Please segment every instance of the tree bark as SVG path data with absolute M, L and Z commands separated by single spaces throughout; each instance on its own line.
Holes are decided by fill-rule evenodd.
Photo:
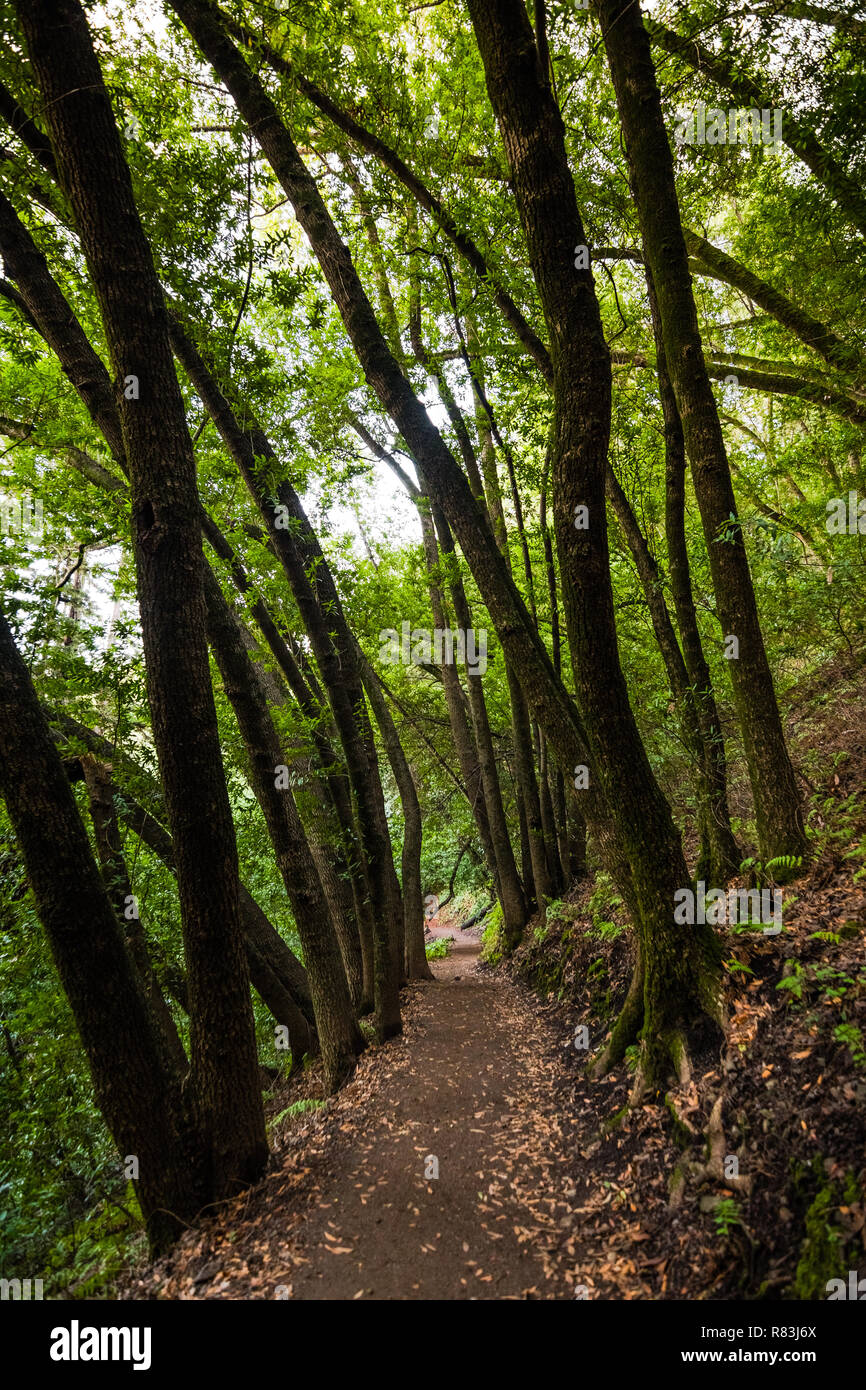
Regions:
M 210 569 L 203 563 L 209 637 L 247 752 L 251 786 L 262 811 L 283 883 L 291 905 L 307 966 L 328 1091 L 336 1091 L 351 1074 L 364 1043 L 354 1015 L 345 971 L 328 905 L 289 784 L 289 768 L 255 670 L 247 652 L 239 627 Z
M 180 1083 L 166 1046 L 156 1029 L 90 848 L 64 768 L 4 615 L 0 612 L 0 788 L 23 855 L 38 910 L 89 1063 L 97 1102 L 124 1164 L 130 1156 L 138 1159 L 138 1177 L 134 1180 L 151 1247 L 155 1253 L 168 1247 L 209 1198 L 207 1147 L 197 1143 L 181 1099 Z
M 805 857 L 808 851 L 797 785 L 788 754 L 762 635 L 742 530 L 739 523 L 720 421 L 704 362 L 675 185 L 672 157 L 664 124 L 649 40 L 638 6 L 629 0 L 593 0 L 602 30 L 624 134 L 643 237 L 644 253 L 657 301 L 666 358 L 691 465 L 723 632 L 738 639 L 739 656 L 731 661 L 731 678 L 754 798 L 760 851 L 765 862 L 783 857 Z
M 403 814 L 402 879 L 402 896 L 404 916 L 403 950 L 406 975 L 410 979 L 434 979 L 427 962 L 424 935 L 425 925 L 421 873 L 422 828 L 421 811 L 414 779 L 384 693 L 373 668 L 359 647 L 358 652 L 362 678 L 398 788 Z
M 201 537 L 194 456 L 172 358 L 162 294 L 138 214 L 116 124 L 79 0 L 28 0 L 18 6 L 31 63 L 43 100 L 61 184 L 70 200 L 100 311 L 119 388 L 117 404 L 132 493 L 132 529 L 150 709 L 174 843 L 190 994 L 191 1087 L 211 1144 L 213 1200 L 228 1196 L 260 1177 L 268 1158 L 249 986 L 239 921 L 237 855 L 209 673 L 200 559 Z
M 169 1053 L 181 1077 L 188 1071 L 188 1060 L 171 1012 L 166 1003 L 154 971 L 123 853 L 110 769 L 92 757 L 83 757 L 81 764 L 88 795 L 98 859 L 104 884 L 126 943 L 129 955 L 153 1016 L 154 1026 L 162 1030 Z

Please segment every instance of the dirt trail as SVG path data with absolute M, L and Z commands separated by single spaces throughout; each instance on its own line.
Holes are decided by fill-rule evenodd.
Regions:
M 537 1230 L 540 1212 L 556 1206 L 557 1134 L 544 1120 L 555 1122 L 546 1029 L 510 983 L 477 971 L 478 942 L 457 933 L 450 957 L 433 963 L 437 983 L 415 988 L 405 1039 L 378 1054 L 372 1088 L 358 1107 L 351 1085 L 341 1098 L 347 1117 L 314 1157 L 310 1177 L 318 1191 L 293 1238 L 304 1261 L 293 1273 L 294 1299 L 448 1299 L 570 1295 L 557 1277 L 546 1285 L 543 1255 L 531 1237 Z M 429 1158 L 438 1160 L 438 1179 L 424 1176 L 436 1168 Z
M 574 1075 L 563 1062 L 569 1038 L 546 1018 L 536 998 L 498 973 L 478 968 L 479 941 L 457 930 L 450 957 L 432 962 L 435 981 L 411 984 L 404 993 L 404 1033 L 384 1046 L 367 1049 L 351 1081 L 319 1111 L 275 1137 L 275 1167 L 263 1182 L 184 1238 L 170 1255 L 127 1284 L 123 1297 L 186 1299 L 472 1299 L 573 1298 L 581 1278 L 575 1262 L 575 1149 L 573 1124 L 564 1117 L 574 1110 Z
M 365 1052 L 349 1085 L 313 1113 L 274 1125 L 274 1166 L 265 1180 L 188 1233 L 163 1261 L 133 1269 L 110 1297 L 189 1299 L 445 1299 L 478 1298 L 697 1299 L 826 1298 L 823 1269 L 803 1291 L 800 1269 L 812 1204 L 829 1193 L 826 1222 L 838 1247 L 839 1270 L 862 1265 L 864 1202 L 850 1200 L 851 1176 L 862 1173 L 864 1096 L 862 1065 L 838 1029 L 853 1022 L 863 1035 L 863 924 L 866 918 L 862 865 L 863 811 L 850 809 L 866 775 L 864 674 L 839 672 L 832 683 L 845 697 L 829 719 L 821 706 L 826 680 L 796 706 L 794 745 L 821 798 L 818 824 L 827 837 L 807 876 L 797 882 L 781 937 L 729 940 L 725 948 L 742 966 L 725 984 L 732 1028 L 727 1047 L 710 1049 L 693 1082 L 667 1095 L 694 1134 L 687 1149 L 661 1098 L 627 1111 L 630 1072 L 624 1067 L 592 1084 L 584 1076 L 585 1055 L 573 1048 L 574 1027 L 589 1022 L 597 1045 L 626 990 L 632 967 L 628 936 L 593 931 L 588 906 L 596 887 L 587 881 L 569 896 L 569 911 L 550 915 L 543 934 L 531 925 L 509 971 L 477 969 L 477 941 L 455 929 L 452 956 L 432 965 L 438 979 L 403 991 L 404 1035 Z M 734 1225 L 717 1220 L 722 1200 L 730 1215 L 735 1194 L 706 1173 L 705 1129 L 721 1095 L 726 1138 L 755 1184 L 748 1200 L 738 1191 Z M 321 1072 L 316 1065 L 273 1094 L 271 1110 L 321 1096 Z M 551 980 L 555 964 L 560 987 L 546 1002 L 510 979 Z M 671 1205 L 671 1175 L 687 1158 L 690 1182 Z M 804 999 L 779 994 L 792 969 L 802 972 Z M 437 1158 L 439 1178 L 425 1178 L 425 1159 Z

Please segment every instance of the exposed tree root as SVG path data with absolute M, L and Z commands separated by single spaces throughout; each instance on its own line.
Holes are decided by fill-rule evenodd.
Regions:
M 589 1078 L 597 1080 L 608 1074 L 623 1058 L 627 1048 L 638 1040 L 644 1013 L 644 974 L 641 948 L 638 942 L 637 955 L 629 988 L 622 1008 L 606 1044 L 598 1056 L 587 1063 L 586 1073 Z
M 680 1204 L 690 1183 L 696 1187 L 707 1180 L 715 1181 L 732 1190 L 747 1194 L 752 1190 L 752 1175 L 743 1175 L 726 1172 L 726 1160 L 738 1157 L 729 1153 L 722 1122 L 723 1096 L 718 1096 L 713 1105 L 704 1137 L 706 1141 L 706 1157 L 703 1164 L 684 1157 L 677 1165 L 671 1178 L 669 1206 L 673 1209 Z M 678 1123 L 697 1137 L 699 1132 L 693 1127 L 684 1114 L 676 1109 L 673 1097 L 669 1094 L 667 1102 Z
M 640 1053 L 630 1104 L 639 1105 L 648 1093 L 660 1094 L 666 1089 L 671 1075 L 675 1075 L 680 1085 L 687 1086 L 692 1076 L 686 1037 L 701 1019 L 710 1020 L 724 1033 L 727 1027 L 719 944 L 714 935 L 708 932 L 701 945 L 701 957 L 696 967 L 697 982 L 684 995 L 683 1011 L 679 1017 L 658 982 L 659 964 L 655 960 L 655 979 L 650 979 L 645 964 L 645 953 L 639 935 L 637 939 L 637 955 L 627 995 L 607 1042 L 599 1054 L 587 1064 L 586 1072 L 589 1079 L 600 1079 L 609 1073 L 622 1059 L 630 1046 L 640 1043 Z

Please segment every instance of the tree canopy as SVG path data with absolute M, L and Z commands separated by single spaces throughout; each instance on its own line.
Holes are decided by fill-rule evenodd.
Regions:
M 588 1079 L 625 1074 L 633 1109 L 683 1089 L 731 1034 L 730 918 L 677 913 L 684 893 L 781 892 L 822 863 L 836 826 L 815 790 L 820 769 L 792 740 L 791 703 L 827 670 L 857 671 L 863 653 L 866 381 L 866 24 L 852 0 L 627 3 L 623 0 L 323 0 L 22 1 L 4 4 L 0 84 L 0 446 L 0 906 L 4 1108 L 10 1114 L 0 1167 L 10 1272 L 30 1263 L 82 1278 L 74 1231 L 81 1222 L 105 1278 L 105 1214 L 119 1201 L 159 1255 L 205 1210 L 260 1179 L 269 1158 L 263 1099 L 315 1057 L 323 1095 L 341 1089 L 364 1050 L 400 1036 L 406 982 L 430 980 L 428 923 L 449 901 L 485 921 L 488 958 L 508 961 L 576 894 L 593 894 L 591 916 L 627 924 L 628 971 L 585 1059 Z

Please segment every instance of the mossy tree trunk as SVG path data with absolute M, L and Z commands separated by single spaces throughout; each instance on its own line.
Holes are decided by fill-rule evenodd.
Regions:
M 210 1198 L 208 1146 L 182 1101 L 180 1076 L 164 1037 L 160 1034 L 125 945 L 113 907 L 97 868 L 66 772 L 39 704 L 28 672 L 16 648 L 5 616 L 0 612 L 0 789 L 21 849 L 39 915 L 88 1060 L 97 1103 L 123 1162 L 137 1158 L 135 1186 L 153 1252 L 169 1246 Z
M 760 625 L 742 528 L 739 521 L 720 420 L 704 359 L 675 183 L 673 163 L 648 36 L 636 0 L 592 0 L 600 22 L 624 135 L 645 253 L 658 306 L 666 363 L 680 416 L 705 536 L 719 619 L 726 639 L 736 638 L 736 654 L 730 662 L 733 693 L 753 793 L 760 851 L 764 860 L 807 855 L 808 849 L 796 780 L 788 754 Z
M 268 1156 L 250 992 L 239 918 L 237 850 L 222 761 L 207 651 L 201 563 L 201 534 L 194 454 L 173 362 L 162 292 L 138 212 L 115 118 L 79 0 L 29 0 L 18 8 L 33 73 L 41 94 L 60 181 L 70 203 L 99 308 L 118 387 L 117 408 L 132 497 L 132 538 L 152 726 L 174 843 L 190 999 L 191 1072 L 188 1085 L 211 1151 L 211 1200 L 226 1197 L 261 1176 Z
M 553 368 L 554 415 L 551 448 L 555 525 L 566 620 L 577 699 L 593 760 L 590 776 L 599 778 L 631 865 L 643 980 L 641 1086 L 659 1087 L 683 1055 L 683 1038 L 690 1024 L 707 1012 L 720 1017 L 719 953 L 710 928 L 684 927 L 674 921 L 675 893 L 689 882 L 679 837 L 669 807 L 654 776 L 636 726 L 618 656 L 606 527 L 605 494 L 610 421 L 611 367 L 590 270 L 576 264 L 575 248 L 587 243 L 576 204 L 573 180 L 566 156 L 563 127 L 521 0 L 469 0 L 470 12 L 511 173 L 518 208 L 549 335 Z M 635 1019 L 618 1029 L 617 1052 L 630 1041 Z

